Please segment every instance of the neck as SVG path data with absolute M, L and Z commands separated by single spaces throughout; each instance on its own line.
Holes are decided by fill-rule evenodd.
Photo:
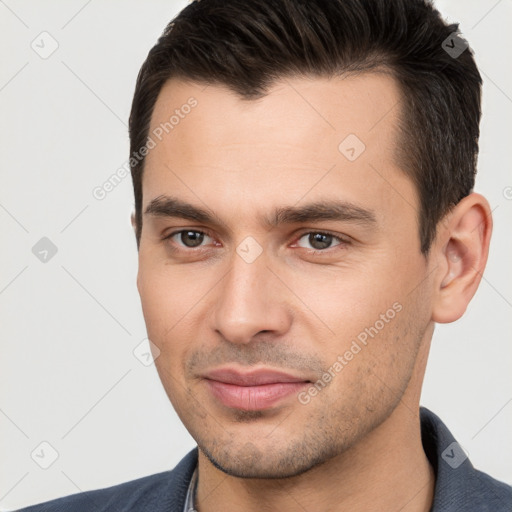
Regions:
M 348 450 L 297 476 L 278 479 L 247 479 L 230 476 L 215 467 L 200 449 L 198 459 L 199 478 L 196 499 L 196 511 L 201 512 L 213 512 L 219 510 L 230 512 L 242 510 L 250 512 L 293 510 L 322 510 L 327 512 L 381 510 L 399 510 L 403 512 L 428 512 L 434 500 L 435 475 L 422 447 L 419 411 L 419 398 L 429 344 L 425 344 L 418 357 L 416 367 L 408 387 L 394 411 L 385 421 Z
M 199 477 L 196 502 L 196 509 L 200 512 L 212 512 L 216 510 L 231 512 L 242 510 L 250 512 L 290 510 L 294 509 L 334 511 L 351 510 L 399 510 L 403 512 L 429 512 L 432 503 L 434 491 L 434 474 L 422 446 L 418 411 L 412 413 L 402 402 L 389 418 L 353 448 L 298 476 L 274 480 L 237 478 L 227 475 L 212 465 L 199 449 Z

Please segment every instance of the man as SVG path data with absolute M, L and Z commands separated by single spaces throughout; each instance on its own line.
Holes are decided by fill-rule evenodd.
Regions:
M 198 444 L 172 471 L 30 507 L 26 511 L 246 511 L 277 510 L 334 511 L 503 511 L 512 509 L 512 488 L 476 470 L 440 418 L 418 405 L 434 325 L 460 319 L 478 286 L 485 267 L 492 227 L 488 200 L 473 191 L 479 133 L 481 80 L 471 53 L 453 25 L 446 25 L 431 4 L 421 0 L 202 0 L 191 3 L 169 25 L 139 72 L 130 119 L 131 161 L 135 198 L 134 226 L 139 254 L 138 290 L 159 376 L 181 420 Z

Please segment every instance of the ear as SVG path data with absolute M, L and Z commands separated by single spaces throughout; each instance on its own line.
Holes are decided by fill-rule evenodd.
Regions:
M 135 234 L 136 232 L 136 227 L 137 229 L 136 222 L 135 212 L 132 212 L 131 215 L 131 221 L 132 229 L 133 227 Z
M 487 260 L 492 229 L 492 213 L 488 202 L 481 194 L 472 193 L 460 201 L 452 211 L 439 223 L 437 236 L 432 248 L 435 253 L 437 263 L 433 294 L 433 312 L 432 321 L 440 323 L 450 323 L 460 318 L 464 313 L 470 301 L 478 288 Z

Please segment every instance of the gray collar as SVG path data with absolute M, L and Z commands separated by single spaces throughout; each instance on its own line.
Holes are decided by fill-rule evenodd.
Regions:
M 192 475 L 191 480 L 189 484 L 185 501 L 183 512 L 197 512 L 194 506 L 194 500 L 196 492 L 197 486 L 197 477 L 198 469 L 197 471 L 197 465 Z

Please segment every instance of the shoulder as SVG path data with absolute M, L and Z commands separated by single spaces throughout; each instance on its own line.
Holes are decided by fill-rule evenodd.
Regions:
M 76 512 L 103 512 L 115 510 L 117 512 L 139 511 L 164 512 L 182 512 L 188 485 L 197 462 L 197 447 L 184 457 L 173 470 L 167 471 L 137 479 L 106 488 L 84 492 L 60 498 L 19 510 L 18 512 Z
M 493 512 L 508 511 L 512 510 L 512 487 L 503 482 L 497 480 L 485 473 L 475 469 L 471 473 L 467 488 L 468 490 L 466 500 L 467 510 L 478 510 L 482 512 Z M 476 506 L 477 503 L 479 508 L 470 508 Z
M 436 415 L 427 409 L 422 407 L 420 411 L 423 447 L 436 473 L 436 479 L 434 500 L 432 512 L 457 511 L 469 512 L 473 511 L 484 512 L 508 512 L 512 510 L 512 487 L 495 479 L 474 467 L 460 445 L 446 426 Z

